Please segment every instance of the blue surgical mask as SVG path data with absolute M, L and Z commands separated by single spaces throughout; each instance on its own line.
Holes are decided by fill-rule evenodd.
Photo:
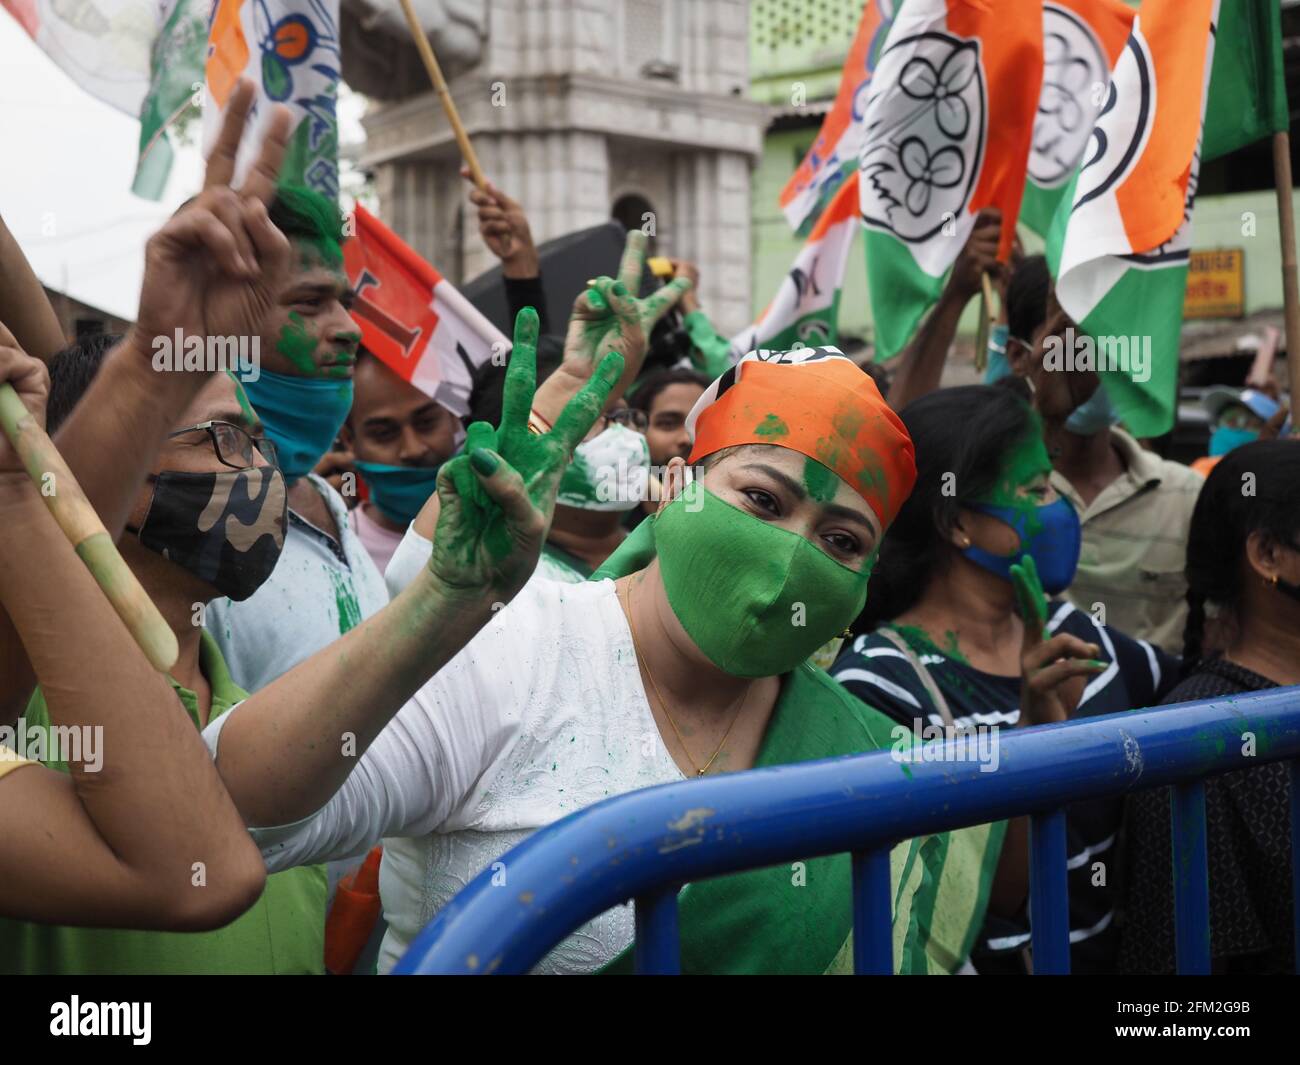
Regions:
M 1011 581 L 1010 567 L 1027 554 L 1033 558 L 1044 591 L 1049 595 L 1057 595 L 1069 587 L 1075 575 L 1081 548 L 1081 526 L 1074 508 L 1066 498 L 1060 497 L 1053 502 L 1036 508 L 1037 530 L 1032 533 L 1028 532 L 1028 513 L 1026 509 L 979 503 L 965 504 L 969 509 L 997 518 L 1013 528 L 1021 540 L 1019 549 L 1009 556 L 998 556 L 972 545 L 961 552 L 971 561 L 1006 580 Z
M 1211 435 L 1209 443 L 1209 456 L 1222 456 L 1243 445 L 1253 442 L 1259 438 L 1259 430 L 1235 428 L 1226 426 L 1219 426 L 1214 429 Z
M 1099 382 L 1092 396 L 1070 414 L 1064 424 L 1066 430 L 1077 435 L 1092 436 L 1116 424 L 1120 420 L 1112 404 L 1104 382 Z
M 271 372 L 263 368 L 259 378 L 244 381 L 244 389 L 252 406 L 263 423 L 266 434 L 276 446 L 281 470 L 290 485 L 313 470 L 332 445 L 351 408 L 354 383 L 350 380 L 283 375 Z
M 355 467 L 369 489 L 370 499 L 383 515 L 393 522 L 405 526 L 410 524 L 436 489 L 439 467 L 417 467 L 395 466 L 356 460 Z

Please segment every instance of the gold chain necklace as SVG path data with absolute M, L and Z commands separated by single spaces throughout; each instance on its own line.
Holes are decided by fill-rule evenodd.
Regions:
M 721 753 L 732 730 L 738 719 L 753 683 L 747 687 L 738 701 L 737 709 L 720 742 L 703 768 L 698 766 L 672 716 L 667 703 L 658 687 L 647 658 L 641 652 L 636 632 L 631 599 L 631 583 L 629 580 L 625 597 L 627 601 L 627 613 L 629 628 L 638 660 L 645 662 L 646 672 L 656 696 L 684 753 L 698 778 L 704 776 Z

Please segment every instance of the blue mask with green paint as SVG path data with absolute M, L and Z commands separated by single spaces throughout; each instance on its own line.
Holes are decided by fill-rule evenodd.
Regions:
M 405 526 L 410 524 L 436 489 L 436 482 L 440 466 L 428 467 L 395 466 L 358 460 L 354 465 L 369 489 L 370 499 L 383 515 L 393 522 Z
M 288 483 L 292 484 L 310 472 L 330 449 L 351 408 L 353 396 L 352 380 L 285 375 L 274 373 L 263 368 L 258 379 L 244 381 L 244 389 L 268 436 L 276 446 L 281 469 Z
M 1015 530 L 1020 539 L 1020 548 L 1010 556 L 998 556 L 972 544 L 961 552 L 971 561 L 1006 580 L 1011 582 L 1011 566 L 1027 553 L 1033 558 L 1044 591 L 1050 595 L 1057 595 L 1069 587 L 1075 574 L 1081 549 L 1081 525 L 1073 506 L 1065 497 L 1059 497 L 1055 502 L 1031 509 L 1035 512 L 1034 532 L 1029 530 L 1029 509 L 983 503 L 967 503 L 967 508 L 1001 520 Z

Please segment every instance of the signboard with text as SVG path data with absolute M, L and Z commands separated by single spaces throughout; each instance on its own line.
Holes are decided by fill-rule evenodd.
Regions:
M 1244 249 L 1191 250 L 1184 310 L 1184 318 L 1191 319 L 1241 317 L 1245 314 L 1244 293 Z

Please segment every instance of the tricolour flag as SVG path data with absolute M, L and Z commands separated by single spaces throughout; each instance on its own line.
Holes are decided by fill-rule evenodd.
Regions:
M 343 246 L 345 268 L 354 292 L 351 313 L 360 325 L 363 345 L 401 377 L 459 416 L 467 415 L 473 371 L 495 355 L 503 363 L 511 343 L 444 277 L 379 220 L 358 204 L 355 211 L 354 234 Z
M 854 172 L 839 187 L 829 205 L 823 212 L 773 299 L 754 323 L 731 340 L 733 358 L 757 349 L 786 350 L 798 346 L 815 347 L 834 343 L 837 338 L 837 314 L 849 251 L 858 228 L 858 174 Z
M 1109 90 L 1110 74 L 1130 35 L 1135 10 L 1119 0 L 1048 0 L 1043 5 L 1044 35 L 1043 80 L 1028 165 L 1028 176 L 1019 220 L 1039 235 L 1045 237 L 1067 187 L 1078 168 Z
M 1214 26 L 1219 0 L 1144 0 L 1124 51 L 1113 72 L 1109 94 L 1067 202 L 1063 202 L 1049 234 L 1046 254 L 1055 275 L 1057 301 L 1092 342 L 1082 349 L 1067 344 L 1067 366 L 1097 369 L 1126 428 L 1140 438 L 1160 435 L 1172 428 L 1177 396 L 1178 357 L 1205 100 L 1215 49 Z
M 335 201 L 338 195 L 338 135 L 336 106 L 340 67 L 339 34 L 339 0 L 215 0 L 207 50 L 204 118 L 205 152 L 211 149 L 220 126 L 221 114 L 239 77 L 248 76 L 258 88 L 253 112 L 264 122 L 274 104 L 285 104 L 293 114 L 293 129 L 279 180 L 309 187 Z M 242 177 L 260 146 L 260 136 L 245 136 L 236 169 Z
M 1280 7 L 1276 0 L 1233 0 L 1222 6 L 1218 23 L 1209 98 L 1205 120 L 1202 158 L 1207 162 L 1290 126 L 1283 61 Z
M 889 27 L 902 0 L 866 0 L 859 26 L 846 60 L 836 98 L 813 144 L 780 195 L 780 205 L 792 229 L 805 233 L 817 219 L 840 185 L 857 167 L 864 129 L 862 122 L 868 85 Z
M 170 170 L 173 152 L 169 134 L 185 119 L 196 114 L 194 86 L 201 81 L 207 37 L 207 5 L 201 0 L 83 0 L 71 5 L 51 0 L 0 0 L 36 43 L 83 89 L 112 107 L 141 120 L 140 156 L 132 191 L 151 200 L 160 198 Z
M 865 137 L 860 159 L 860 190 L 869 286 L 878 359 L 894 355 L 908 342 L 925 312 L 939 294 L 946 275 L 984 206 L 998 206 L 1003 216 L 1001 259 L 1009 256 L 1022 197 L 1042 76 L 1042 14 L 1039 0 L 907 0 L 890 29 L 869 86 L 864 118 Z

